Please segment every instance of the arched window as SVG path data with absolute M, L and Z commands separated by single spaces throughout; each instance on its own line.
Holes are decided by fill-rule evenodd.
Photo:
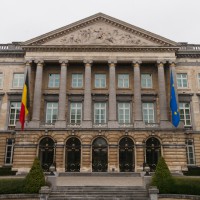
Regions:
M 108 145 L 105 139 L 101 137 L 97 137 L 93 142 L 92 147 L 92 171 L 95 172 L 105 172 L 107 171 L 108 163 Z
M 65 171 L 72 172 L 79 172 L 80 170 L 81 153 L 81 143 L 79 139 L 75 137 L 71 137 L 73 138 L 68 139 L 66 143 L 66 149 L 65 166 Z
M 49 171 L 49 167 L 54 163 L 55 144 L 53 140 L 51 138 L 47 137 L 46 137 L 42 139 L 39 144 L 39 157 L 41 165 L 44 171 Z
M 158 160 L 161 155 L 161 146 L 160 142 L 157 138 L 153 137 L 149 138 L 146 142 L 146 164 L 148 164 L 150 168 L 151 171 L 155 171 L 157 163 L 158 163 Z
M 119 164 L 120 172 L 130 172 L 134 171 L 135 164 L 134 151 L 134 143 L 130 138 L 126 137 L 125 137 L 121 139 L 119 143 Z

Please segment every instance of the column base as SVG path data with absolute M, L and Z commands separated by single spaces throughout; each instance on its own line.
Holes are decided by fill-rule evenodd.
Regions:
M 64 120 L 57 120 L 55 124 L 55 128 L 66 128 L 66 121 Z
M 145 128 L 145 124 L 144 121 L 134 121 L 134 128 Z
M 38 120 L 39 121 L 33 120 L 35 121 L 31 121 L 27 124 L 27 128 L 39 128 L 40 126 L 40 121 Z
M 82 128 L 92 128 L 92 121 L 89 121 L 86 120 L 82 121 Z
M 92 169 L 89 167 L 81 167 L 80 170 L 80 172 L 84 172 L 82 173 L 87 172 L 92 172 Z
M 108 128 L 119 128 L 119 126 L 118 121 L 108 121 Z
M 162 120 L 161 122 L 160 120 L 160 128 L 174 128 L 174 127 L 170 121 L 166 121 Z

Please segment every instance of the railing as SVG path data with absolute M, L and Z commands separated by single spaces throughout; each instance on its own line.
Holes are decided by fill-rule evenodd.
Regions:
M 15 43 L 17 44 L 13 43 L 11 44 L 0 44 L 0 51 L 11 51 L 22 50 L 22 47 L 18 44 L 20 43 Z
M 180 45 L 180 51 L 200 51 L 200 44 L 192 44 L 184 43 L 180 43 L 181 47 Z

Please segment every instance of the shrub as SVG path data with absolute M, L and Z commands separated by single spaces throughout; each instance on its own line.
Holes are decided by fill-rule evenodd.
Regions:
M 45 185 L 45 179 L 42 168 L 41 168 L 39 159 L 37 158 L 35 158 L 34 162 L 30 171 L 27 175 L 25 179 L 25 186 L 24 188 L 26 193 L 38 193 L 41 187 Z
M 0 194 L 14 194 L 23 193 L 24 191 L 24 179 L 20 178 L 13 178 L 9 179 L 0 179 Z
M 174 185 L 174 179 L 173 179 L 168 167 L 163 157 L 160 157 L 160 158 L 156 167 L 156 170 L 154 175 L 152 179 L 152 185 L 157 186 L 159 190 L 159 193 L 170 193 Z

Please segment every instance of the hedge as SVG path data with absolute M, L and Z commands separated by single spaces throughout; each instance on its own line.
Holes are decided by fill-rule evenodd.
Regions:
M 24 180 L 26 179 L 18 178 L 12 178 L 8 179 L 0 179 L 0 194 L 15 194 L 24 193 L 24 182 L 25 184 Z
M 173 194 L 181 194 L 196 195 L 200 195 L 200 178 L 178 177 L 174 177 L 174 186 L 170 192 Z
M 12 167 L 1 167 L 0 170 L 0 176 L 9 176 L 17 174 L 16 173 L 16 171 L 12 171 L 11 168 Z

